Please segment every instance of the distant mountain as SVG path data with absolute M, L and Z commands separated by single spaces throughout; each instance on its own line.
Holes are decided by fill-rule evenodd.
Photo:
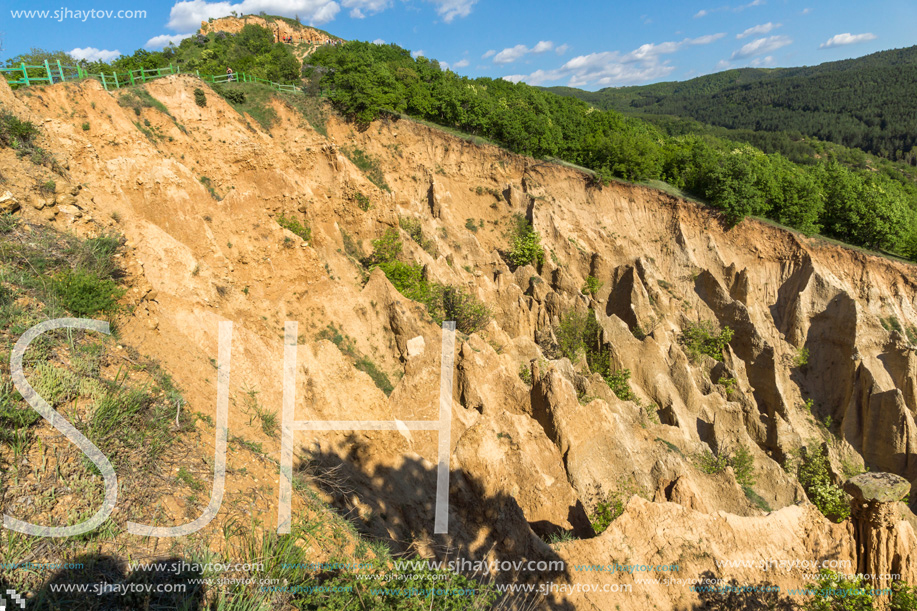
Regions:
M 608 88 L 593 92 L 566 87 L 547 88 L 557 94 L 580 98 L 600 108 L 635 114 L 682 116 L 726 128 L 794 132 L 860 149 L 892 159 L 904 159 L 913 164 L 917 161 L 917 80 L 917 46 L 880 52 L 859 58 L 826 63 L 810 67 L 730 70 L 681 82 L 668 82 L 636 87 Z

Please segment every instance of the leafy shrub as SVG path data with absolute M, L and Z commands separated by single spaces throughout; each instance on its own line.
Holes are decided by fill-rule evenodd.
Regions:
M 82 130 L 85 131 L 89 131 L 90 129 L 90 123 L 88 122 L 83 122 L 82 125 Z
M 701 471 L 711 475 L 723 472 L 729 465 L 728 455 L 724 453 L 719 454 L 715 454 L 709 450 L 705 450 L 697 458 L 698 466 Z
M 806 601 L 803 607 L 804 611 L 873 611 L 874 607 L 871 584 L 862 579 L 855 578 L 849 579 L 843 575 L 826 569 L 822 569 L 815 583 L 809 583 L 808 588 L 813 591 L 812 597 Z
M 702 355 L 707 355 L 719 361 L 723 361 L 723 351 L 733 337 L 733 330 L 727 326 L 720 331 L 716 331 L 713 323 L 709 321 L 702 321 L 698 323 L 688 323 L 683 331 L 680 341 L 684 345 L 689 356 L 692 360 L 696 360 Z
M 372 207 L 369 198 L 361 192 L 357 192 L 354 197 L 356 201 L 359 208 L 363 211 L 368 211 Z
M 244 91 L 240 89 L 225 87 L 214 87 L 215 91 L 229 102 L 232 104 L 240 105 L 246 103 L 246 95 Z
M 484 328 L 490 322 L 491 314 L 489 308 L 472 295 L 457 287 L 447 286 L 441 291 L 443 320 L 454 320 L 458 331 L 467 334 L 471 334 Z
M 595 296 L 601 289 L 603 285 L 598 279 L 592 276 L 588 276 L 582 289 L 582 293 Z
M 600 329 L 593 312 L 578 312 L 573 309 L 563 314 L 559 323 L 554 330 L 555 335 L 561 355 L 576 363 L 584 357 L 598 340 Z
M 200 107 L 205 107 L 207 104 L 207 100 L 205 92 L 200 88 L 195 88 L 193 92 L 194 97 L 196 105 Z
M 531 387 L 533 384 L 531 369 L 529 365 L 525 363 L 521 363 L 519 369 L 518 374 L 520 378 L 527 386 Z
M 473 218 L 467 218 L 465 224 L 465 228 L 474 233 L 478 231 L 479 227 Z
M 431 255 L 435 257 L 437 252 L 435 244 L 433 240 L 426 238 L 423 232 L 420 221 L 418 219 L 407 217 L 399 217 L 399 226 L 424 250 Z
M 111 313 L 116 307 L 117 301 L 123 294 L 123 290 L 118 288 L 117 284 L 112 280 L 100 277 L 92 273 L 81 270 L 67 270 L 56 275 L 52 280 L 51 285 L 54 293 L 60 301 L 61 305 L 78 317 L 91 317 L 100 313 Z
M 597 168 L 592 174 L 590 181 L 591 186 L 595 187 L 600 189 L 609 185 L 615 176 L 607 166 L 602 166 L 604 167 Z
M 367 266 L 379 265 L 385 263 L 393 262 L 401 253 L 403 246 L 398 233 L 396 229 L 388 229 L 381 237 L 372 241 L 373 251 L 366 262 Z
M 610 388 L 619 399 L 627 401 L 633 401 L 637 399 L 629 384 L 631 373 L 629 369 L 623 369 L 614 372 L 606 373 L 603 377 Z
M 754 486 L 756 482 L 754 474 L 754 459 L 750 451 L 744 446 L 740 446 L 729 456 L 729 462 L 733 469 L 735 474 L 736 480 L 740 485 L 749 487 Z
M 654 424 L 660 424 L 660 420 L 658 414 L 658 406 L 654 403 L 650 403 L 642 406 L 643 412 L 647 420 Z
M 513 266 L 518 267 L 529 264 L 540 265 L 544 263 L 544 250 L 540 242 L 540 236 L 536 231 L 532 231 L 520 236 L 516 236 L 513 240 L 511 249 L 508 255 L 508 260 Z
M 311 242 L 312 231 L 310 225 L 301 223 L 298 219 L 287 217 L 282 214 L 277 219 L 277 223 L 282 227 L 290 231 L 299 237 L 308 244 Z
M 612 522 L 622 515 L 627 501 L 635 494 L 643 496 L 643 491 L 634 483 L 621 478 L 617 483 L 617 487 L 614 491 L 607 495 L 606 499 L 596 504 L 596 508 L 589 517 L 590 522 L 596 534 L 600 534 L 605 531 Z
M 754 460 L 750 451 L 741 444 L 735 452 L 723 451 L 716 453 L 706 450 L 696 457 L 698 466 L 701 471 L 708 474 L 716 474 L 724 471 L 728 467 L 732 467 L 737 481 L 740 485 L 752 487 L 755 483 L 754 472 Z
M 890 611 L 912 611 L 917 610 L 917 587 L 909 586 L 905 583 L 900 581 L 893 581 L 891 585 L 892 594 Z
M 719 379 L 717 383 L 723 387 L 727 397 L 732 394 L 735 390 L 737 384 L 737 380 L 738 379 L 724 376 Z
M 811 501 L 825 516 L 836 522 L 841 522 L 850 515 L 849 497 L 840 487 L 832 483 L 829 471 L 829 463 L 827 454 L 824 448 L 819 446 L 813 449 L 806 449 L 804 460 L 798 465 L 797 478 Z
M 31 149 L 34 144 L 39 132 L 37 127 L 30 122 L 21 120 L 10 112 L 0 112 L 0 146 L 16 149 Z
M 801 347 L 796 353 L 793 358 L 793 363 L 795 367 L 800 368 L 807 366 L 809 358 L 809 351 L 806 347 Z

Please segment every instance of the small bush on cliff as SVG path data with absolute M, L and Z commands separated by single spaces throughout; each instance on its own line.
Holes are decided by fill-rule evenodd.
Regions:
M 203 90 L 199 88 L 195 88 L 193 92 L 195 100 L 196 105 L 200 107 L 205 107 L 207 104 L 206 94 Z
M 561 355 L 567 358 L 574 364 L 586 356 L 598 339 L 600 330 L 593 311 L 581 312 L 571 310 L 563 314 L 559 323 L 554 329 L 555 335 Z
M 102 278 L 92 273 L 81 270 L 67 270 L 56 275 L 52 281 L 52 290 L 64 307 L 78 317 L 92 317 L 101 313 L 109 313 L 115 310 L 116 305 L 123 292 L 113 280 Z
M 445 320 L 455 320 L 457 330 L 463 333 L 470 334 L 480 330 L 490 321 L 491 315 L 490 309 L 475 297 L 461 288 L 430 281 L 424 278 L 422 265 L 414 263 L 407 263 L 397 260 L 403 246 L 396 230 L 390 228 L 383 236 L 373 241 L 373 253 L 363 261 L 370 269 L 377 267 L 383 271 L 390 282 L 400 293 L 409 299 L 420 302 L 426 306 L 429 314 L 438 325 Z
M 713 475 L 725 471 L 727 467 L 732 467 L 736 480 L 740 485 L 749 487 L 755 484 L 753 457 L 750 451 L 745 447 L 740 445 L 735 451 L 727 450 L 715 453 L 707 450 L 695 457 L 699 468 L 702 472 Z
M 618 481 L 616 490 L 608 494 L 605 500 L 597 503 L 594 511 L 588 516 L 594 531 L 598 535 L 605 531 L 612 522 L 622 515 L 627 502 L 633 495 L 645 496 L 645 492 L 636 484 L 623 478 Z
M 717 332 L 714 324 L 710 321 L 701 321 L 697 323 L 687 323 L 679 341 L 684 345 L 689 357 L 693 360 L 699 359 L 701 355 L 707 355 L 719 361 L 723 361 L 723 351 L 733 337 L 734 333 L 730 327 L 726 326 L 721 331 Z
M 311 242 L 312 232 L 311 227 L 307 224 L 305 224 L 294 218 L 287 217 L 282 214 L 277 219 L 277 223 L 282 227 L 290 231 L 299 237 L 308 244 Z
M 805 450 L 805 456 L 797 470 L 797 477 L 810 500 L 824 515 L 833 521 L 840 522 L 847 518 L 850 514 L 850 504 L 848 495 L 838 486 L 832 483 L 829 471 L 829 463 L 827 454 L 824 448 L 820 447 Z
M 871 585 L 862 579 L 848 579 L 841 574 L 822 568 L 816 582 L 809 584 L 809 588 L 813 593 L 812 598 L 806 601 L 803 608 L 806 611 L 870 611 L 874 609 Z
M 472 295 L 457 287 L 447 286 L 442 289 L 441 293 L 443 316 L 443 320 L 454 320 L 456 324 L 456 329 L 462 333 L 471 334 L 484 328 L 492 318 L 489 308 Z
M 581 289 L 584 294 L 595 296 L 602 289 L 603 283 L 596 278 L 592 276 L 588 276 L 585 281 L 584 287 Z
M 527 219 L 519 214 L 515 214 L 513 221 L 513 227 L 511 235 L 511 248 L 506 256 L 509 263 L 515 267 L 519 267 L 527 264 L 540 265 L 544 263 L 544 250 L 540 242 L 540 236 Z
M 402 251 L 403 245 L 399 237 L 397 230 L 389 228 L 380 238 L 371 241 L 373 252 L 364 263 L 369 267 L 390 262 L 395 261 Z

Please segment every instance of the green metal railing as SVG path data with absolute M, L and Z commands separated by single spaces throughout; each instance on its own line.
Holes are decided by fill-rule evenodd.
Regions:
M 107 91 L 146 82 L 163 77 L 181 73 L 180 69 L 171 64 L 167 67 L 152 69 L 140 69 L 122 73 L 91 73 L 79 66 L 62 66 L 59 60 L 50 64 L 46 59 L 43 65 L 27 65 L 23 62 L 19 67 L 0 68 L 0 74 L 3 74 L 11 86 L 27 86 L 76 81 L 90 78 L 98 80 Z M 240 82 L 255 82 L 265 84 L 278 91 L 285 92 L 302 91 L 299 87 L 275 82 L 243 73 L 216 75 L 202 75 L 196 70 L 194 74 L 207 82 L 213 83 Z

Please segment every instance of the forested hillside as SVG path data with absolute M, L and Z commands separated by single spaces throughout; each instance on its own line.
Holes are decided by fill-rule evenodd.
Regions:
M 731 128 L 773 132 L 792 131 L 870 152 L 887 158 L 917 163 L 917 150 L 912 150 L 917 142 L 917 100 L 913 95 L 917 81 L 917 47 L 880 52 L 856 59 L 827 63 L 812 67 L 781 69 L 749 69 L 731 70 L 678 83 L 662 83 L 638 87 L 608 88 L 593 93 L 565 87 L 550 88 L 553 92 L 582 99 L 601 108 L 630 113 L 660 114 L 690 117 L 709 124 Z
M 595 170 L 598 184 L 615 175 L 630 180 L 664 180 L 722 209 L 727 222 L 735 223 L 748 215 L 765 216 L 806 232 L 820 232 L 856 244 L 917 258 L 917 188 L 910 180 L 896 180 L 890 173 L 851 169 L 829 154 L 810 166 L 793 163 L 780 153 L 767 154 L 758 148 L 709 134 L 672 135 L 650 123 L 611 111 L 598 111 L 582 101 L 519 84 L 485 78 L 469 79 L 441 69 L 437 62 L 423 57 L 412 58 L 409 52 L 394 45 L 353 43 L 318 50 L 311 59 L 314 65 L 303 70 L 308 77 L 321 66 L 321 82 L 339 111 L 357 121 L 368 122 L 387 112 L 403 113 L 494 140 L 515 151 L 539 157 L 557 157 Z

